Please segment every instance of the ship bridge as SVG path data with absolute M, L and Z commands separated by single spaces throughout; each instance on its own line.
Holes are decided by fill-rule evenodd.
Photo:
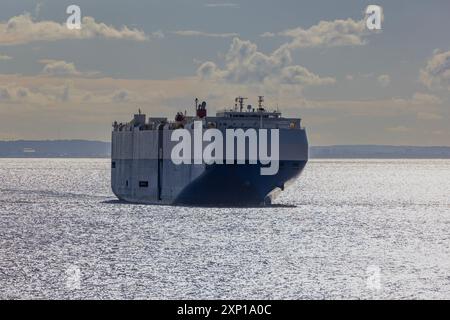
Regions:
M 301 119 L 297 118 L 284 118 L 279 110 L 269 111 L 263 106 L 264 96 L 259 96 L 257 109 L 250 105 L 244 106 L 244 101 L 248 98 L 240 97 L 236 97 L 234 108 L 222 110 L 217 112 L 215 117 L 208 118 L 209 121 L 215 121 L 215 126 L 222 129 L 229 128 L 275 128 L 280 129 L 284 128 L 289 129 L 301 129 Z

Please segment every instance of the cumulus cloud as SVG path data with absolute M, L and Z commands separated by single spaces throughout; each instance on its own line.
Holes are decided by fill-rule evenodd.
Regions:
M 171 32 L 179 36 L 189 36 L 204 37 L 223 38 L 234 37 L 239 35 L 236 33 L 212 33 L 194 30 L 179 30 Z
M 293 64 L 291 57 L 291 51 L 296 49 L 310 47 L 331 47 L 351 45 L 362 45 L 367 42 L 364 38 L 367 34 L 364 20 L 356 21 L 350 18 L 345 20 L 323 21 L 307 29 L 297 28 L 285 30 L 277 33 L 265 32 L 260 36 L 267 37 L 282 36 L 290 39 L 271 54 L 265 54 L 257 50 L 256 44 L 235 37 L 228 52 L 225 57 L 225 66 L 221 67 L 212 61 L 203 62 L 197 70 L 197 74 L 204 79 L 213 79 L 240 84 L 244 83 L 248 84 L 252 83 L 270 85 L 292 85 L 301 86 L 333 84 L 336 80 L 331 77 L 320 77 L 302 66 Z M 383 75 L 380 79 L 382 85 L 388 85 L 390 80 L 389 75 Z
M 239 84 L 270 84 L 275 85 L 279 84 L 296 85 L 315 85 L 330 84 L 335 82 L 334 78 L 327 77 L 323 78 L 298 65 L 293 65 L 290 50 L 284 46 L 280 48 L 268 55 L 258 51 L 256 44 L 238 38 L 234 38 L 229 50 L 225 56 L 225 67 L 222 69 L 213 62 L 207 61 L 200 66 L 197 71 L 198 75 L 203 79 L 210 79 Z
M 379 84 L 383 87 L 385 87 L 389 86 L 391 80 L 389 75 L 385 74 L 378 76 L 377 80 Z
M 429 88 L 446 88 L 450 91 L 450 51 L 444 52 L 439 51 L 435 51 L 433 56 L 427 61 L 425 68 L 421 69 L 420 74 L 420 78 L 421 82 Z
M 345 20 L 323 21 L 307 29 L 299 28 L 289 29 L 276 33 L 270 32 L 266 32 L 261 35 L 263 37 L 267 37 L 282 36 L 291 38 L 291 41 L 285 45 L 292 49 L 296 48 L 317 47 L 331 47 L 351 45 L 362 45 L 366 43 L 364 36 L 368 34 L 366 29 L 364 20 L 356 21 L 350 18 Z
M 292 65 L 294 66 L 289 66 L 282 69 L 281 72 L 280 82 L 288 84 L 315 85 L 320 85 L 331 84 L 335 83 L 335 79 L 330 77 L 320 77 L 301 66 L 297 65 Z
M 1 54 L 0 52 L 0 61 L 3 60 L 10 60 L 13 58 L 7 55 Z
M 82 22 L 82 28 L 79 30 L 69 30 L 64 23 L 59 23 L 52 21 L 34 21 L 30 14 L 22 14 L 11 18 L 5 22 L 0 22 L 0 45 L 14 45 L 38 41 L 53 41 L 65 39 L 84 39 L 99 38 L 122 39 L 127 39 L 137 41 L 145 41 L 149 38 L 144 32 L 136 29 L 131 29 L 125 26 L 119 29 L 102 23 L 96 22 L 93 17 L 83 17 Z

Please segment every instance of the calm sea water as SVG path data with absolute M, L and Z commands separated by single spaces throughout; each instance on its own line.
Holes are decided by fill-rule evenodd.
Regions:
M 450 160 L 318 160 L 309 162 L 302 177 L 276 200 L 278 205 L 267 208 L 225 208 L 216 209 L 123 204 L 116 201 L 109 187 L 109 159 L 0 159 L 0 298 L 124 298 L 128 299 L 223 298 L 293 299 L 354 298 L 450 298 Z

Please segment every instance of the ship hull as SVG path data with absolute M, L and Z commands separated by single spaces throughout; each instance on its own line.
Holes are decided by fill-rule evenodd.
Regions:
M 278 174 L 265 176 L 260 174 L 260 165 L 256 164 L 230 165 L 214 165 L 208 166 L 203 174 L 185 188 L 173 202 L 177 204 L 211 206 L 257 206 L 270 204 L 276 195 L 291 183 L 295 179 L 300 175 L 306 164 L 306 161 L 281 161 Z
M 144 130 L 114 131 L 112 135 L 112 146 L 111 183 L 113 192 L 120 200 L 136 203 L 177 205 L 220 206 L 256 206 L 270 204 L 276 195 L 300 175 L 308 160 L 308 143 L 305 129 L 279 129 L 279 155 L 278 170 L 272 175 L 263 175 L 261 161 L 256 164 L 217 164 L 207 165 L 202 161 L 196 165 L 192 160 L 190 164 L 175 164 L 171 158 L 171 153 L 176 143 L 171 138 L 172 130 Z M 268 150 L 272 149 L 269 142 Z M 269 165 L 274 166 L 273 160 Z
M 175 165 L 169 160 L 164 160 L 163 165 L 165 171 L 169 173 L 159 179 L 157 174 L 158 160 L 114 160 L 112 191 L 120 200 L 134 203 L 155 204 L 190 205 L 207 206 L 257 206 L 270 204 L 277 194 L 290 185 L 292 181 L 299 177 L 308 161 L 280 161 L 278 173 L 274 175 L 260 175 L 261 164 L 220 164 L 196 166 L 192 165 Z M 176 189 L 185 176 L 191 177 L 191 181 Z M 159 187 L 163 185 L 173 187 Z

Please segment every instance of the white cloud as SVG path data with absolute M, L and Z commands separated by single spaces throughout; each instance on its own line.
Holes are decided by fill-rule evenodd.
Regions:
M 390 76 L 386 74 L 384 74 L 379 76 L 378 76 L 377 80 L 379 84 L 383 87 L 385 87 L 389 86 L 389 85 L 391 81 Z
M 336 80 L 331 77 L 320 77 L 302 66 L 293 64 L 291 57 L 291 50 L 308 47 L 330 47 L 350 45 L 362 45 L 366 43 L 364 38 L 367 34 L 364 20 L 356 21 L 352 19 L 345 20 L 323 21 L 306 29 L 301 28 L 289 29 L 278 33 L 268 32 L 262 33 L 262 37 L 284 36 L 291 39 L 269 55 L 259 51 L 254 43 L 234 38 L 229 50 L 225 57 L 225 66 L 220 68 L 218 64 L 211 61 L 204 62 L 197 70 L 197 74 L 202 78 L 219 80 L 236 84 L 263 84 L 267 87 L 272 87 L 280 85 L 291 85 L 300 86 L 333 84 Z M 389 84 L 390 78 L 386 75 L 380 78 L 383 85 Z
M 14 45 L 38 41 L 53 41 L 65 39 L 84 39 L 99 38 L 122 39 L 127 39 L 137 41 L 143 41 L 148 40 L 148 36 L 142 31 L 135 29 L 131 29 L 125 26 L 120 29 L 102 23 L 96 22 L 93 17 L 84 17 L 82 20 L 82 26 L 81 30 L 69 30 L 63 22 L 62 24 L 52 21 L 34 21 L 30 14 L 24 14 L 10 18 L 7 22 L 0 22 L 0 45 Z
M 208 61 L 204 63 L 198 68 L 197 72 L 200 77 L 204 79 L 209 79 L 238 84 L 250 84 L 276 86 L 281 84 L 290 85 L 315 85 L 330 84 L 335 82 L 334 78 L 327 77 L 323 78 L 298 65 L 293 65 L 289 49 L 282 47 L 274 51 L 271 55 L 267 55 L 257 50 L 257 45 L 249 41 L 245 41 L 235 37 L 225 57 L 225 66 L 222 70 L 214 62 Z
M 179 36 L 189 36 L 206 37 L 223 38 L 239 36 L 238 35 L 237 33 L 212 33 L 194 30 L 179 30 L 171 32 Z
M 439 51 L 435 51 L 433 56 L 427 61 L 425 68 L 421 69 L 420 74 L 420 78 L 421 82 L 429 88 L 440 88 L 444 87 L 450 90 L 450 51 L 444 52 Z
M 0 54 L 0 61 L 3 60 L 10 60 L 13 58 L 7 55 L 1 54 Z
M 287 43 L 286 46 L 292 49 L 295 48 L 318 47 L 330 47 L 352 45 L 362 45 L 366 43 L 363 37 L 368 34 L 366 30 L 364 20 L 356 21 L 350 18 L 345 20 L 321 21 L 318 24 L 306 29 L 300 27 L 286 30 L 277 33 L 267 32 L 260 35 L 263 37 L 272 37 L 277 35 L 291 38 L 291 42 Z

